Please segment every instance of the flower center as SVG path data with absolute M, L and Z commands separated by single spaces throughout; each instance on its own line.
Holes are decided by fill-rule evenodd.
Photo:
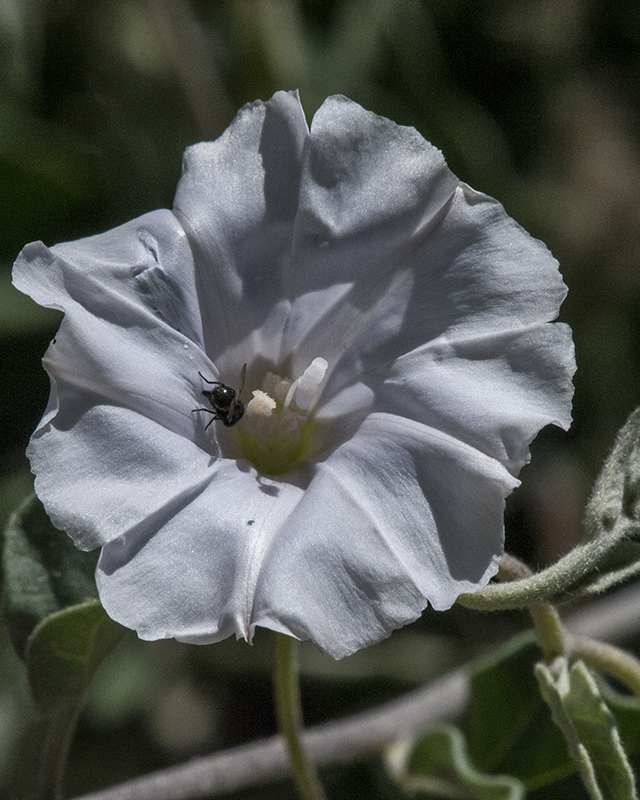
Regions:
M 328 365 L 324 358 L 319 357 L 314 359 L 301 376 L 294 380 L 267 372 L 262 382 L 261 388 L 253 391 L 253 397 L 245 406 L 244 418 L 237 431 L 242 455 L 254 464 L 259 471 L 268 474 L 280 474 L 293 471 L 297 465 L 309 456 L 313 435 L 313 422 L 309 414 L 319 393 Z

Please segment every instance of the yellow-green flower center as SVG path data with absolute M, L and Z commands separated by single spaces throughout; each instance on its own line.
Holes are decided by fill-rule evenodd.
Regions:
M 293 472 L 300 463 L 308 459 L 312 453 L 314 421 L 310 416 L 328 365 L 326 360 L 320 357 L 315 359 L 299 378 L 293 380 L 268 372 L 263 379 L 261 388 L 253 391 L 253 398 L 246 404 L 244 418 L 237 430 L 237 435 L 242 456 L 251 462 L 259 472 L 273 475 Z

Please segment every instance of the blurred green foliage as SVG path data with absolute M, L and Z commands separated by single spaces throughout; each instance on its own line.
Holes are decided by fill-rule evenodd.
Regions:
M 574 427 L 569 435 L 545 431 L 534 446 L 534 459 L 510 505 L 508 535 L 511 548 L 536 564 L 554 560 L 579 538 L 585 497 L 617 430 L 640 399 L 640 5 L 625 0 L 159 0 L 0 0 L 0 174 L 2 222 L 0 229 L 0 448 L 0 521 L 31 491 L 24 448 L 46 404 L 49 383 L 39 361 L 59 321 L 59 313 L 38 308 L 10 286 L 10 266 L 22 245 L 37 238 L 51 244 L 104 230 L 142 213 L 171 204 L 185 145 L 220 135 L 242 103 L 298 87 L 309 118 L 328 94 L 343 93 L 377 113 L 413 126 L 442 149 L 452 169 L 471 185 L 498 198 L 521 224 L 546 243 L 559 260 L 570 292 L 561 315 L 574 329 L 578 362 Z M 266 632 L 252 648 L 230 642 L 210 648 L 189 648 L 169 642 L 143 645 L 130 636 L 116 652 L 95 685 L 74 750 L 69 791 L 83 791 L 273 730 Z M 305 688 L 308 719 L 319 720 L 375 701 L 440 672 L 503 624 L 459 609 L 446 616 L 426 614 L 424 620 L 380 647 L 331 666 L 309 649 Z M 12 759 L 30 713 L 22 668 L 4 637 L 0 642 L 0 795 L 20 785 L 21 776 L 11 779 Z M 358 768 L 329 778 L 332 797 L 375 797 L 391 791 L 378 772 Z M 242 797 L 287 797 L 281 786 Z M 409 635 L 414 656 L 398 659 Z

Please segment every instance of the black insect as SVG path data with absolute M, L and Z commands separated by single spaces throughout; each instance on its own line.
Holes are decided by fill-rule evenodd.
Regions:
M 203 381 L 214 386 L 211 390 L 204 390 L 202 393 L 210 403 L 213 409 L 199 408 L 192 411 L 205 411 L 214 415 L 205 427 L 205 431 L 211 425 L 214 420 L 221 420 L 225 426 L 230 427 L 236 424 L 242 417 L 244 413 L 244 405 L 240 399 L 245 380 L 247 364 L 245 363 L 242 368 L 238 386 L 235 390 L 220 382 L 207 380 L 200 372 L 198 373 Z

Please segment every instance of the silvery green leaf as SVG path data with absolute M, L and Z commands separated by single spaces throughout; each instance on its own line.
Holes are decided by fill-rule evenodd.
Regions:
M 45 716 L 53 716 L 68 713 L 69 709 L 80 706 L 84 700 L 85 693 L 96 670 L 120 639 L 124 631 L 122 627 L 109 618 L 97 600 L 90 600 L 82 604 L 69 607 L 50 615 L 39 624 L 30 636 L 26 651 L 27 672 L 32 692 L 38 711 Z
M 94 599 L 78 605 L 70 606 L 47 616 L 35 628 L 29 637 L 25 654 L 28 678 L 36 710 L 41 720 L 40 729 L 41 743 L 36 773 L 39 797 L 60 797 L 68 752 L 79 714 L 84 704 L 88 689 L 97 669 L 120 639 L 125 629 L 109 618 L 98 601 Z
M 449 726 L 430 731 L 416 740 L 397 743 L 388 748 L 385 757 L 387 769 L 401 789 L 413 796 L 423 794 L 434 797 L 486 800 L 522 800 L 525 796 L 525 787 L 521 781 L 507 775 L 493 775 L 482 773 L 475 768 L 469 759 L 463 735 L 458 729 Z
M 550 666 L 540 662 L 536 667 L 536 674 L 542 695 L 550 707 L 554 720 L 564 735 L 570 755 L 574 759 L 584 784 L 592 800 L 637 800 L 635 779 L 627 758 L 614 717 L 600 693 L 593 677 L 583 662 L 576 662 L 570 667 L 566 658 L 558 657 Z
M 65 608 L 97 597 L 94 574 L 97 559 L 95 555 L 79 551 L 67 535 L 52 525 L 39 500 L 34 494 L 11 516 L 5 528 L 2 547 L 3 609 L 13 644 L 23 657 L 28 639 L 35 627 L 49 616 Z
M 634 411 L 618 434 L 612 451 L 607 459 L 595 485 L 586 509 L 585 518 L 586 533 L 589 539 L 596 539 L 612 533 L 619 539 L 623 537 L 640 539 L 640 408 Z

